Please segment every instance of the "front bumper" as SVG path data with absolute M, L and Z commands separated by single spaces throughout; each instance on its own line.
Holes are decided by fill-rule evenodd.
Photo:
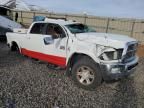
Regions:
M 102 77 L 103 75 L 104 80 L 108 81 L 109 80 L 116 80 L 122 78 L 126 76 L 128 76 L 134 72 L 135 71 L 138 64 L 138 58 L 137 56 L 134 60 L 128 63 L 110 63 L 112 64 L 105 63 L 101 63 L 100 66 L 102 73 Z

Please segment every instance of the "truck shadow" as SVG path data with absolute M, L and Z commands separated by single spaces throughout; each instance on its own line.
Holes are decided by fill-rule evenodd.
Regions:
M 0 39 L 0 68 L 8 66 L 9 68 L 11 66 L 12 67 L 17 64 L 20 64 L 21 61 L 22 63 L 25 58 L 17 52 L 11 52 L 6 43 L 6 40 L 4 39 Z
M 137 96 L 136 91 L 134 85 L 134 81 L 133 77 L 129 77 L 128 79 L 124 79 L 120 80 L 118 85 L 116 87 L 116 91 L 111 101 L 110 108 L 136 108 L 137 106 Z

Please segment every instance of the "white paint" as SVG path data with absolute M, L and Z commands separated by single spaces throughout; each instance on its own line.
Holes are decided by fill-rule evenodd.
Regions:
M 92 58 L 95 62 L 99 63 L 100 61 L 98 57 L 102 52 L 102 50 L 101 48 L 109 47 L 113 50 L 112 48 L 119 49 L 119 48 L 126 49 L 126 47 L 127 43 L 132 42 L 137 42 L 136 40 L 127 36 L 124 36 L 115 34 L 97 33 L 83 33 L 75 35 L 75 36 L 69 32 L 67 28 L 65 28 L 68 32 L 68 37 L 62 38 L 54 39 L 54 43 L 47 45 L 44 44 L 44 40 L 42 40 L 46 37 L 48 37 L 51 35 L 34 34 L 30 34 L 30 31 L 33 26 L 33 24 L 38 23 L 49 23 L 45 21 L 41 22 L 36 22 L 31 25 L 27 33 L 23 34 L 19 33 L 8 33 L 6 34 L 8 42 L 11 46 L 12 41 L 13 41 L 17 42 L 19 47 L 21 48 L 25 48 L 32 51 L 43 53 L 48 55 L 52 55 L 61 57 L 65 57 L 67 59 L 67 63 L 69 59 L 74 53 L 77 53 L 84 54 Z M 62 22 L 57 20 L 54 22 L 48 22 L 50 23 L 54 23 L 60 25 L 61 27 L 65 27 L 64 25 L 64 21 Z M 64 46 L 65 48 L 63 51 L 62 49 L 61 51 L 60 46 Z M 65 21 L 65 24 L 72 23 L 72 22 Z M 98 50 L 97 48 L 98 45 Z M 75 21 L 74 23 L 76 23 Z M 68 44 L 67 42 L 68 40 Z

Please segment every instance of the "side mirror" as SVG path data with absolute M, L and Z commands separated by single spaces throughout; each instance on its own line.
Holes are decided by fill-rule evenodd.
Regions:
M 45 45 L 53 44 L 54 42 L 53 38 L 51 36 L 49 37 L 45 37 L 44 40 Z

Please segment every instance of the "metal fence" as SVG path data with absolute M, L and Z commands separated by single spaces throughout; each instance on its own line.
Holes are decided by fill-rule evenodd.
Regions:
M 20 22 L 25 25 L 28 26 L 32 23 L 34 15 L 35 16 L 43 16 L 57 18 L 66 18 L 68 20 L 74 20 L 88 25 L 96 29 L 97 32 L 100 32 L 113 33 L 127 35 L 131 37 L 135 38 L 139 41 L 144 44 L 144 20 L 136 19 L 132 19 L 114 18 L 108 18 L 92 16 L 89 16 L 85 14 L 81 15 L 71 14 L 63 14 L 55 13 L 43 12 L 25 11 L 19 11 L 13 10 L 11 16 L 14 20 L 15 18 L 15 14 L 17 11 L 18 15 L 18 22 Z

